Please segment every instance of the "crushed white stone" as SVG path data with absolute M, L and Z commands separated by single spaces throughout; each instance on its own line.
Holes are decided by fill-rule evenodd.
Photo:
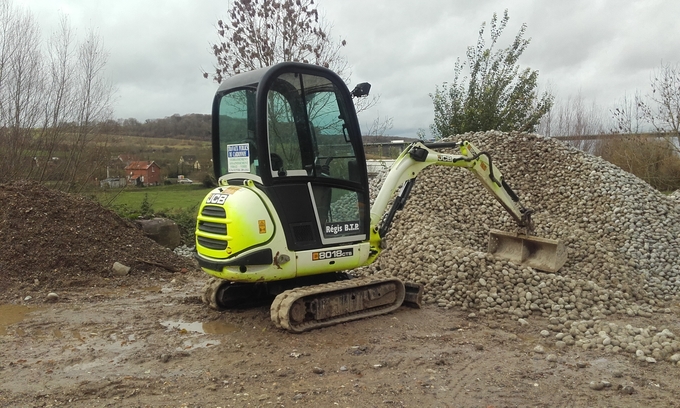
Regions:
M 407 204 L 397 216 L 385 240 L 387 248 L 373 265 L 359 270 L 358 275 L 385 274 L 424 285 L 424 303 L 467 311 L 477 316 L 505 315 L 519 322 L 532 315 L 550 318 L 549 330 L 560 334 L 557 346 L 572 345 L 611 352 L 644 353 L 645 359 L 668 360 L 680 350 L 680 344 L 668 329 L 614 324 L 607 321 L 628 316 L 652 317 L 659 313 L 668 313 L 670 304 L 680 292 L 680 226 L 680 192 L 665 196 L 638 178 L 603 160 L 556 140 L 532 134 L 491 132 L 460 135 L 451 140 L 468 140 L 490 155 L 524 205 L 534 210 L 535 236 L 561 240 L 568 249 L 568 261 L 557 273 L 546 273 L 509 262 L 485 253 L 489 229 L 517 231 L 514 221 L 473 175 L 465 169 L 430 166 L 419 175 Z M 372 180 L 372 197 L 376 195 L 385 173 Z

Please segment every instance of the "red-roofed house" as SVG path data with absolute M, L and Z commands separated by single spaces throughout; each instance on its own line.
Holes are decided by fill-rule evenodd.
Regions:
M 134 183 L 137 185 L 151 186 L 149 185 L 159 185 L 161 180 L 160 171 L 160 167 L 153 161 L 134 161 L 125 167 L 126 176 L 129 183 Z

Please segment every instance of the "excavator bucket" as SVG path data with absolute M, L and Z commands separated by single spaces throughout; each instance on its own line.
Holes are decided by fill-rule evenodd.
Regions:
M 508 260 L 514 263 L 553 273 L 558 271 L 566 261 L 567 255 L 566 249 L 562 243 L 556 240 L 536 237 L 496 230 L 491 230 L 489 236 L 488 252 L 494 255 Z

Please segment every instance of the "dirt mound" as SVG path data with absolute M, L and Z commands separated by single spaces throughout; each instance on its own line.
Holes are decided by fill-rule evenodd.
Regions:
M 4 243 L 0 248 L 0 296 L 9 298 L 17 296 L 16 290 L 21 289 L 24 294 L 28 286 L 36 290 L 54 290 L 67 287 L 83 287 L 117 285 L 121 284 L 120 279 L 112 275 L 111 268 L 115 261 L 131 267 L 130 275 L 125 278 L 153 274 L 166 274 L 194 268 L 192 261 L 177 255 L 148 238 L 133 224 L 95 202 L 86 198 L 50 189 L 36 183 L 18 182 L 0 185 L 0 241 Z

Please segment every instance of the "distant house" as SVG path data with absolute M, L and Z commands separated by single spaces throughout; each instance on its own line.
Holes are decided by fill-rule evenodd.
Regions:
M 179 160 L 179 164 L 183 164 L 192 165 L 196 160 L 196 156 L 194 155 L 182 155 Z
M 32 158 L 32 165 L 38 169 L 38 173 L 43 177 L 47 179 L 51 179 L 58 178 L 60 173 L 60 161 L 59 157 L 53 156 L 44 155 L 40 155 Z M 28 157 L 25 157 L 25 163 L 28 164 Z
M 128 155 L 120 155 L 118 156 L 112 156 L 110 157 L 106 167 L 106 178 L 120 178 L 126 176 L 125 172 L 125 168 L 128 164 L 137 159 L 135 159 Z M 106 184 L 109 185 L 108 181 Z
M 197 159 L 195 155 L 181 155 L 179 161 L 179 165 L 181 166 L 182 170 L 191 168 L 192 169 L 196 170 L 200 170 L 201 166 Z
M 55 156 L 51 157 L 50 157 L 46 155 L 39 155 L 41 156 L 37 156 L 33 157 L 34 164 L 38 167 L 47 166 L 54 166 L 58 164 L 59 159 L 60 158 Z
M 125 168 L 127 181 L 136 185 L 148 186 L 153 185 L 159 185 L 161 180 L 159 165 L 152 161 L 132 161 Z
M 122 177 L 118 178 L 119 177 L 110 177 L 99 181 L 100 187 L 105 188 L 103 187 L 114 188 L 119 188 L 124 187 L 127 183 L 126 178 Z

